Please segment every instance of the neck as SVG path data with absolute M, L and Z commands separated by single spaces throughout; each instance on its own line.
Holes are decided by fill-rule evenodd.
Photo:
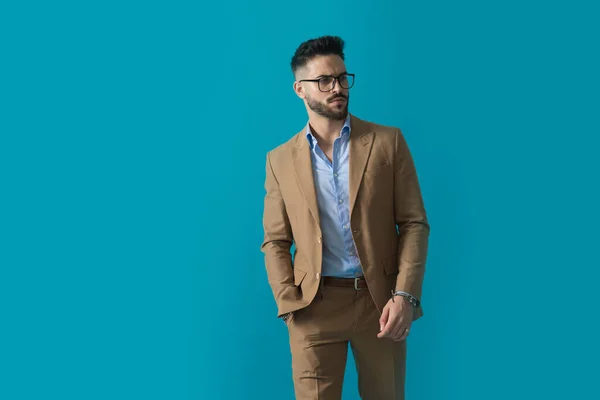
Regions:
M 322 141 L 325 143 L 333 143 L 337 137 L 339 137 L 342 128 L 343 128 L 346 119 L 340 120 L 331 120 L 324 117 L 318 114 L 310 112 L 309 117 L 309 122 L 311 129 L 312 134 L 320 141 Z

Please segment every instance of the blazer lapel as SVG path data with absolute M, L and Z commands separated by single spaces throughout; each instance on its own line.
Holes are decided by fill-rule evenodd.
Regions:
M 374 132 L 368 130 L 364 123 L 358 118 L 351 114 L 351 130 L 349 148 L 350 153 L 349 158 L 349 182 L 350 216 L 352 214 L 364 173 L 365 168 L 371 151 L 373 140 Z
M 351 130 L 349 146 L 349 186 L 350 214 L 352 214 L 364 173 L 365 168 L 369 157 L 372 146 L 374 133 L 368 130 L 364 123 L 358 118 L 351 114 Z M 320 221 L 317 198 L 314 180 L 310 149 L 306 136 L 306 128 L 297 134 L 296 140 L 294 145 L 290 150 L 296 178 L 312 215 L 319 227 Z
M 294 167 L 295 175 L 304 197 L 313 216 L 319 227 L 320 225 L 320 221 L 317 198 L 314 180 L 310 149 L 306 135 L 306 128 L 304 130 L 298 133 L 295 144 L 290 150 Z

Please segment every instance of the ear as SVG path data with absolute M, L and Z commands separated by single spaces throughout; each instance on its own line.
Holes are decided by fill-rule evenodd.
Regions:
M 304 90 L 305 90 L 301 82 L 296 81 L 293 83 L 293 87 L 294 91 L 299 98 L 303 99 L 306 97 L 305 94 Z

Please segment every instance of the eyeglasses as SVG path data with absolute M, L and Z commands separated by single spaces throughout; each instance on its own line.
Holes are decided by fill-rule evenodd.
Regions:
M 337 77 L 331 76 L 323 76 L 318 79 L 307 79 L 299 80 L 299 82 L 307 81 L 312 82 L 318 82 L 318 87 L 321 92 L 328 92 L 334 89 L 336 82 L 336 80 L 343 89 L 350 89 L 354 84 L 354 80 L 355 74 L 343 73 Z

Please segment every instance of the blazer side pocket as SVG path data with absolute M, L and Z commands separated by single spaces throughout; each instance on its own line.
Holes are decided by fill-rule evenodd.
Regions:
M 302 270 L 295 267 L 293 268 L 294 276 L 294 285 L 297 287 L 299 287 L 307 274 L 307 272 Z

